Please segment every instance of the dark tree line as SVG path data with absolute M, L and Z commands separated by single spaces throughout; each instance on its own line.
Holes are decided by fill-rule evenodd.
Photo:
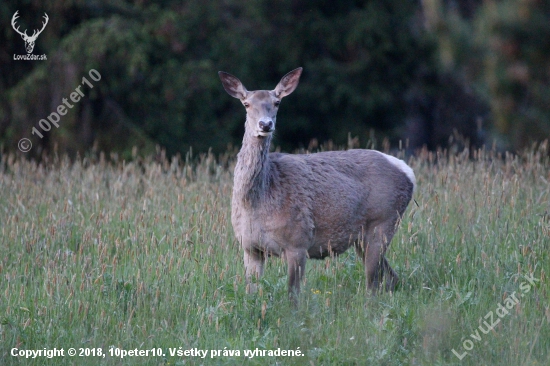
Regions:
M 160 144 L 169 154 L 184 153 L 189 149 L 222 151 L 241 142 L 245 115 L 241 106 L 225 94 L 216 73 L 221 69 L 238 76 L 249 89 L 272 88 L 285 72 L 302 65 L 304 72 L 299 88 L 281 107 L 276 143 L 287 150 L 306 145 L 313 139 L 344 144 L 350 134 L 365 143 L 369 136 L 409 139 L 411 147 L 446 145 L 451 134 L 463 134 L 476 146 L 497 136 L 505 147 L 520 148 L 534 139 L 550 135 L 548 83 L 550 79 L 550 15 L 545 2 L 509 0 L 488 4 L 475 1 L 418 2 L 409 0 L 373 1 L 309 1 L 305 0 L 255 1 L 81 1 L 68 2 L 54 0 L 46 3 L 38 1 L 14 1 L 0 5 L 0 112 L 0 142 L 6 150 L 15 150 L 21 137 L 31 138 L 35 155 L 42 149 L 85 153 L 91 149 L 129 153 L 134 145 L 146 153 Z M 86 94 L 41 138 L 30 133 L 81 85 L 91 69 L 98 70 L 102 79 L 80 89 Z M 24 42 L 9 24 L 18 9 L 20 30 L 38 28 L 46 12 L 50 22 L 36 41 L 34 55 L 47 54 L 47 61 L 14 60 L 14 54 L 25 54 Z

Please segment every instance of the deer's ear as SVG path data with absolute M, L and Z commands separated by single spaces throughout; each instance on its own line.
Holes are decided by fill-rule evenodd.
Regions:
M 290 94 L 295 90 L 298 85 L 301 74 L 303 69 L 301 67 L 291 71 L 284 76 L 283 77 L 274 90 L 277 97 L 282 98 Z
M 244 86 L 238 78 L 226 72 L 221 71 L 218 73 L 222 83 L 222 84 L 227 93 L 233 97 L 241 100 L 245 98 L 248 92 Z

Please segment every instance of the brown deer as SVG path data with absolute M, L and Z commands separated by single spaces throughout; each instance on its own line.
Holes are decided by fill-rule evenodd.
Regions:
M 240 100 L 246 109 L 245 133 L 235 169 L 231 219 L 235 234 L 243 249 L 247 292 L 256 291 L 256 285 L 251 282 L 253 276 L 260 277 L 263 273 L 265 260 L 268 255 L 281 256 L 287 260 L 289 293 L 292 302 L 296 306 L 302 278 L 305 272 L 306 258 L 322 259 L 332 254 L 341 254 L 353 245 L 364 262 L 368 288 L 376 291 L 383 283 L 385 276 L 385 288 L 392 291 L 398 280 L 398 276 L 388 263 L 384 255 L 415 189 L 415 177 L 411 168 L 401 160 L 377 151 L 361 149 L 304 154 L 269 153 L 271 139 L 276 126 L 276 115 L 282 98 L 292 93 L 298 85 L 302 67 L 285 74 L 274 90 L 248 91 L 236 77 L 224 72 L 219 72 L 224 89 L 232 96 Z

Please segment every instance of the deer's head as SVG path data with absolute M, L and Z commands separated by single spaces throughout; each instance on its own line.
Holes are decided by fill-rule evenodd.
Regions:
M 46 12 L 44 16 L 45 21 L 43 23 L 42 30 L 34 30 L 32 36 L 27 36 L 26 30 L 23 32 L 19 31 L 19 25 L 16 29 L 16 20 L 19 16 L 18 15 L 18 11 L 13 15 L 11 23 L 14 30 L 19 34 L 20 34 L 24 41 L 26 50 L 29 55 L 34 50 L 35 42 L 38 36 L 43 31 L 47 24 L 49 19 Z
M 284 76 L 274 90 L 266 91 L 268 90 L 248 91 L 238 78 L 228 73 L 219 71 L 219 75 L 225 90 L 229 94 L 235 98 L 240 99 L 247 112 L 247 118 L 245 128 L 251 132 L 255 136 L 260 137 L 266 137 L 271 135 L 275 129 L 276 117 L 278 109 L 281 99 L 294 91 L 298 84 L 302 68 L 297 68 Z

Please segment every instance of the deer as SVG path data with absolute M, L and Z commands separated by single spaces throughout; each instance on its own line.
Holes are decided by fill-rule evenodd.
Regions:
M 225 91 L 231 96 L 240 100 L 246 110 L 245 132 L 235 167 L 231 204 L 231 221 L 235 235 L 244 252 L 246 293 L 255 293 L 258 285 L 251 280 L 263 276 L 265 261 L 268 256 L 282 257 L 286 261 L 288 269 L 288 295 L 293 306 L 297 307 L 301 284 L 306 270 L 306 259 L 320 259 L 341 254 L 353 245 L 365 268 L 367 291 L 376 293 L 380 290 L 393 291 L 399 280 L 397 273 L 390 267 L 385 254 L 415 190 L 416 182 L 413 170 L 402 160 L 375 150 L 357 149 L 300 154 L 288 154 L 269 151 L 276 125 L 276 119 L 281 100 L 296 90 L 303 68 L 298 68 L 284 75 L 274 90 L 248 91 L 237 77 L 222 71 L 218 73 Z
M 19 31 L 19 25 L 16 29 L 16 20 L 19 16 L 18 15 L 18 11 L 16 11 L 12 18 L 11 23 L 12 27 L 17 33 L 21 35 L 25 43 L 25 47 L 28 54 L 32 53 L 34 48 L 36 39 L 42 32 L 45 28 L 48 23 L 49 18 L 45 12 L 44 18 L 45 20 L 43 23 L 41 30 L 34 30 L 32 36 L 27 36 L 27 29 L 23 32 Z

